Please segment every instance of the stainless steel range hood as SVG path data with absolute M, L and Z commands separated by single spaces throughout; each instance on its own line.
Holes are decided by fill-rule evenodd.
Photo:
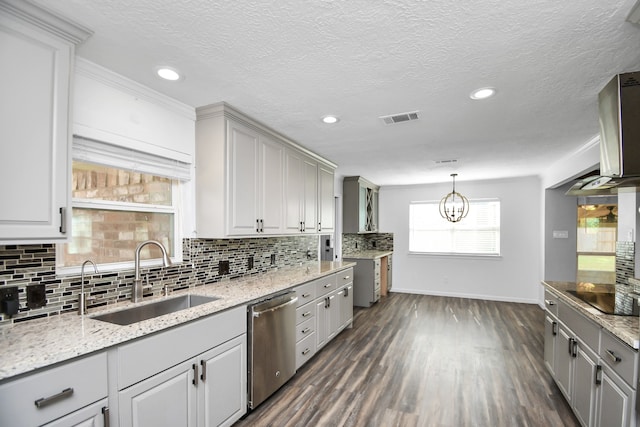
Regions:
M 616 75 L 601 91 L 598 95 L 600 131 L 600 174 L 578 180 L 566 194 L 571 195 L 582 195 L 615 194 L 622 189 L 629 191 L 640 189 L 640 71 Z

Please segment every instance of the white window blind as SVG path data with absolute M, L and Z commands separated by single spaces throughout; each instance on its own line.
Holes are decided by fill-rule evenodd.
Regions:
M 459 222 L 453 224 L 440 216 L 439 209 L 439 201 L 411 202 L 409 208 L 409 252 L 414 253 L 447 254 L 476 255 L 500 255 L 500 201 L 496 199 L 483 199 L 481 200 L 470 200 L 469 214 Z
M 72 151 L 74 160 L 106 166 L 164 177 L 181 181 L 190 181 L 190 164 L 173 159 L 162 157 L 115 145 L 83 138 L 76 136 L 73 139 L 73 149 Z

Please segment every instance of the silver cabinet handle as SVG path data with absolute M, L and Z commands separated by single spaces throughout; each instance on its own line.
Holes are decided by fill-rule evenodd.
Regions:
M 264 220 L 262 219 L 260 219 L 260 232 L 264 232 Z
M 309 293 L 305 293 L 307 294 L 302 294 L 302 298 L 307 298 L 311 296 L 311 294 Z
M 207 381 L 206 380 L 207 373 L 206 372 L 206 362 L 205 360 L 201 360 L 200 364 L 202 368 L 202 373 L 200 377 L 203 382 Z
M 311 315 L 311 312 L 306 312 L 302 314 L 302 317 L 307 317 Z
M 609 357 L 613 363 L 618 363 L 622 361 L 622 359 L 617 355 L 616 355 L 614 351 L 607 349 L 606 348 L 606 352 Z
M 109 407 L 106 406 L 102 408 L 103 419 L 104 427 L 108 427 L 110 426 L 109 417 Z
M 596 368 L 595 375 L 595 385 L 601 385 L 602 383 L 602 366 L 600 365 L 596 365 L 595 370 Z
M 310 351 L 309 347 L 308 349 L 307 347 L 305 350 L 301 352 L 303 356 L 304 355 L 305 355 L 309 353 Z
M 199 381 L 198 374 L 198 367 L 196 363 L 192 364 L 192 368 L 194 372 L 194 378 L 192 382 L 194 386 L 198 387 L 198 379 Z
M 347 280 L 351 278 L 350 277 L 349 275 L 346 276 L 345 277 L 344 275 L 343 280 Z
M 61 392 L 51 396 L 35 400 L 34 403 L 37 408 L 42 408 L 54 403 L 58 401 L 72 396 L 74 392 L 73 388 L 70 387 L 63 390 Z
M 324 288 L 328 288 L 332 286 L 332 284 L 326 284 L 325 283 Z
M 557 326 L 558 326 L 557 322 L 553 321 L 552 324 L 552 332 L 553 336 L 556 336 L 557 334 Z
M 545 304 L 550 305 L 548 306 L 552 306 L 555 305 L 555 301 L 551 300 L 546 300 L 545 298 Z
M 572 352 L 572 345 L 574 340 L 573 338 L 569 338 L 568 341 L 568 352 L 571 356 Z
M 573 341 L 571 355 L 574 358 L 578 357 L 577 356 L 578 342 L 575 338 Z
M 260 220 L 258 219 L 256 219 L 256 232 L 260 232 Z
M 61 206 L 59 210 L 61 219 L 61 224 L 59 229 L 59 233 L 66 234 L 67 230 L 67 218 L 66 220 L 67 215 L 66 208 Z
M 306 328 L 302 330 L 301 333 L 304 334 L 308 333 L 310 330 L 310 328 Z

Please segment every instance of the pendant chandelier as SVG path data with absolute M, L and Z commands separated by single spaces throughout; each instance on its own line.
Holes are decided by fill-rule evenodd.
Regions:
M 453 179 L 453 187 L 452 191 L 442 198 L 439 205 L 439 209 L 441 216 L 451 222 L 458 222 L 467 216 L 469 209 L 469 202 L 466 197 L 455 191 L 455 177 L 458 175 L 454 173 L 451 175 Z

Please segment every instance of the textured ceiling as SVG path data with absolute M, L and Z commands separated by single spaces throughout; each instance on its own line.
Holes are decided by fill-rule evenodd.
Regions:
M 615 73 L 640 70 L 640 27 L 624 21 L 635 1 L 477 0 L 454 2 L 447 0 L 280 0 L 276 1 L 132 0 L 37 0 L 44 5 L 96 31 L 78 50 L 79 55 L 195 107 L 225 101 L 340 165 L 339 175 L 362 175 L 381 186 L 449 181 L 450 172 L 459 172 L 458 181 L 539 174 L 555 160 L 578 149 L 598 134 L 597 93 Z M 187 75 L 184 81 L 162 82 L 152 74 L 156 65 L 171 65 Z M 384 126 L 378 116 L 420 110 L 420 121 Z M 483 86 L 497 87 L 497 96 L 485 101 L 471 101 L 469 92 Z M 329 114 L 339 115 L 341 122 L 331 126 L 322 124 L 320 117 Z M 437 166 L 435 160 L 458 159 L 454 166 Z

